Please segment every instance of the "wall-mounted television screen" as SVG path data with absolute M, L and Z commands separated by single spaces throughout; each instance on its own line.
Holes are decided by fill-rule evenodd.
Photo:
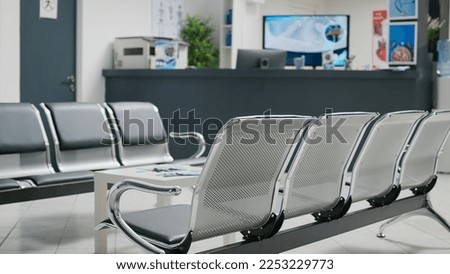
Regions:
M 348 15 L 272 15 L 263 17 L 263 48 L 283 50 L 287 52 L 286 65 L 293 65 L 295 57 L 305 56 L 305 65 L 314 67 L 322 65 L 323 54 L 333 52 L 334 66 L 345 66 L 345 59 L 349 57 L 349 31 L 350 19 Z

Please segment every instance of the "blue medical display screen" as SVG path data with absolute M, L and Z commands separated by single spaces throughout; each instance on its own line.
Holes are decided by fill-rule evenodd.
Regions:
M 345 15 L 274 15 L 272 16 L 264 16 L 263 21 L 264 34 L 263 41 L 263 48 L 283 50 L 287 52 L 287 56 L 286 65 L 293 65 L 293 59 L 296 57 L 305 56 L 305 66 L 322 66 L 322 53 L 332 51 L 334 56 L 334 65 L 343 67 L 345 59 L 349 57 L 349 16 Z

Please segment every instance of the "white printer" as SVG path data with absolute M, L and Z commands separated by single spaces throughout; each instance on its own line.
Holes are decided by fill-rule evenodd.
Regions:
M 113 61 L 114 69 L 185 69 L 188 65 L 188 44 L 180 40 L 176 40 L 168 38 L 150 37 L 141 36 L 139 37 L 120 37 L 115 39 L 113 46 Z

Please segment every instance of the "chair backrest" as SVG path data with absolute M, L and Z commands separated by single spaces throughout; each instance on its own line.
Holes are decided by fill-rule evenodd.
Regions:
M 399 184 L 400 182 L 402 189 L 409 189 L 424 186 L 429 183 L 432 178 L 436 173 L 436 170 L 438 158 L 448 134 L 450 127 L 450 111 L 437 111 L 431 113 L 421 121 L 410 142 L 404 158 L 401 163 Z
M 157 107 L 150 103 L 146 102 L 117 102 L 106 104 L 108 115 L 112 123 L 110 124 L 118 131 L 115 135 L 118 139 L 118 153 L 121 164 L 127 166 L 171 162 L 173 159 L 169 152 L 167 135 Z
M 0 178 L 12 178 L 23 177 L 33 175 L 54 173 L 54 171 L 50 163 L 50 159 L 48 149 L 49 144 L 44 129 L 38 110 L 33 105 L 26 103 L 0 103 Z
M 354 202 L 381 197 L 389 193 L 398 180 L 398 164 L 410 136 L 420 120 L 426 115 L 426 112 L 420 111 L 403 111 L 384 114 L 374 124 L 365 140 L 353 166 L 351 171 L 352 199 Z
M 321 116 L 317 121 L 309 126 L 297 152 L 287 177 L 282 209 L 286 219 L 306 214 L 314 213 L 331 209 L 337 205 L 341 198 L 346 199 L 349 194 L 350 189 L 344 185 L 344 173 L 353 154 L 354 154 L 364 132 L 367 127 L 378 115 L 378 113 L 335 113 Z
M 313 120 L 313 117 L 273 116 L 268 118 L 260 117 L 245 117 L 235 118 L 226 123 L 216 136 L 193 196 L 190 228 L 192 232 L 192 240 L 199 240 L 234 232 L 257 228 L 265 224 L 276 209 L 277 180 L 284 169 L 295 142 L 305 124 Z
M 87 170 L 97 170 L 113 168 L 120 166 L 116 158 L 114 146 L 114 139 L 112 135 L 104 108 L 100 104 L 94 103 L 62 102 L 64 103 L 42 103 L 41 106 L 45 112 L 48 124 L 51 132 L 55 150 L 56 162 L 58 169 L 63 172 Z

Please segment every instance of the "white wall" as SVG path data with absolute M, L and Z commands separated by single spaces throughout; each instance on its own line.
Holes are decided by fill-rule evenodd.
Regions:
M 220 39 L 219 35 L 220 31 L 219 30 L 221 23 L 220 21 L 221 17 L 221 0 L 212 0 L 214 1 L 208 0 L 186 0 L 186 14 L 192 16 L 196 15 L 200 16 L 204 18 L 209 18 L 211 23 L 215 28 L 213 35 L 213 44 L 218 48 L 220 43 L 219 41 Z
M 321 13 L 322 9 L 322 0 L 267 0 L 262 4 L 246 4 L 242 22 L 240 27 L 241 31 L 242 40 L 239 46 L 241 48 L 262 48 L 262 39 L 263 35 L 262 30 L 263 26 L 262 20 L 262 16 L 266 15 L 283 14 L 310 14 Z
M 264 5 L 258 4 L 244 3 L 246 2 L 242 0 L 241 7 L 243 10 L 240 20 L 235 20 L 235 23 L 239 23 L 238 29 L 241 31 L 239 39 L 234 39 L 233 42 L 237 42 L 237 46 L 240 48 L 262 48 L 262 12 Z M 256 39 L 251 38 L 257 34 L 258 38 Z
M 20 15 L 20 1 L 16 1 L 0 0 L 0 102 L 18 102 L 20 99 L 20 27 L 19 21 Z
M 323 1 L 325 1 L 327 6 L 331 0 L 266 0 L 263 6 L 263 15 L 270 15 L 283 14 L 287 15 L 292 14 L 316 14 L 321 13 L 324 5 Z
M 121 0 L 78 0 L 77 14 L 79 25 L 77 31 L 77 101 L 99 102 L 104 101 L 104 79 L 101 74 L 103 69 L 108 69 L 112 68 L 112 44 L 115 37 L 151 35 L 151 1 L 147 0 L 129 0 L 125 1 Z
M 105 93 L 104 79 L 101 74 L 102 69 L 112 69 L 112 43 L 115 37 L 128 36 L 133 36 L 152 35 L 151 8 L 152 0 L 129 0 L 125 1 L 121 0 L 78 0 L 78 22 L 82 22 L 78 25 L 77 44 L 77 101 L 100 102 L 104 100 Z M 186 3 L 186 13 L 192 15 L 201 15 L 205 17 L 211 17 L 212 22 L 216 24 L 219 19 L 220 5 L 220 1 L 200 0 L 188 0 Z M 214 42 L 218 45 L 218 35 L 216 35 Z

